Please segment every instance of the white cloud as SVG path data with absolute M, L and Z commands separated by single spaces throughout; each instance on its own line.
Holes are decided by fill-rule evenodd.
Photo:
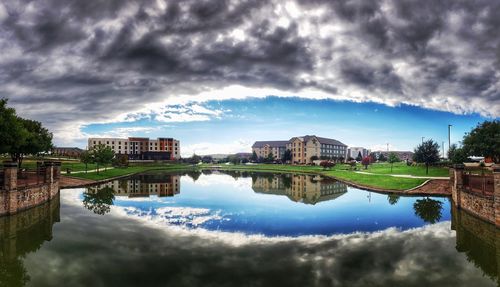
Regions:
M 188 157 L 196 153 L 197 155 L 220 154 L 231 154 L 241 152 L 248 152 L 251 148 L 252 142 L 240 139 L 232 142 L 226 143 L 220 143 L 204 142 L 193 144 L 183 145 L 181 151 L 182 157 Z

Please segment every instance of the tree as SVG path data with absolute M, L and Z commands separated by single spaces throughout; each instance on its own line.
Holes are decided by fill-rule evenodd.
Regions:
M 428 198 L 420 199 L 415 201 L 414 205 L 414 209 L 415 215 L 419 216 L 424 222 L 432 223 L 436 223 L 440 220 L 442 216 L 441 212 L 442 208 L 442 202 Z
M 370 157 L 366 156 L 368 157 L 364 157 L 362 160 L 362 163 L 365 167 L 366 170 L 368 166 L 371 162 L 371 161 Z
M 94 146 L 92 150 L 94 161 L 96 164 L 96 170 L 98 175 L 99 173 L 99 165 L 104 165 L 106 171 L 106 166 L 107 164 L 111 164 L 113 159 L 115 155 L 114 151 L 109 147 L 103 144 L 99 144 L 99 145 Z
M 124 154 L 115 154 L 115 157 L 113 161 L 113 166 L 118 167 L 123 167 L 127 168 L 129 166 L 129 162 L 128 155 Z
M 358 154 L 356 158 L 356 162 L 357 160 L 358 162 L 362 161 L 362 156 L 361 152 L 358 152 Z
M 195 154 L 193 154 L 191 158 L 188 159 L 188 162 L 191 164 L 199 164 L 201 160 L 201 157 Z
M 24 126 L 17 116 L 15 110 L 15 109 L 7 107 L 7 99 L 0 99 L 0 154 L 6 154 L 11 152 L 15 146 L 24 144 L 28 136 L 28 131 L 24 127 Z
M 319 157 L 315 155 L 314 155 L 310 157 L 311 162 L 319 159 Z
M 85 164 L 85 173 L 87 173 L 88 168 L 88 164 L 93 164 L 94 162 L 94 156 L 92 152 L 87 150 L 86 150 L 82 152 L 80 157 L 80 161 Z
M 213 161 L 213 160 L 212 156 L 206 155 L 202 157 L 201 160 L 204 163 L 212 163 Z
M 383 162 L 387 161 L 387 159 L 383 153 L 380 153 L 379 158 L 378 156 L 378 160 L 381 162 Z
M 99 189 L 95 192 L 87 192 L 83 193 L 83 204 L 85 208 L 92 211 L 97 214 L 102 215 L 106 214 L 106 213 L 110 212 L 110 206 L 113 205 L 114 198 L 114 190 L 110 187 L 106 187 Z
M 399 195 L 395 194 L 388 194 L 388 201 L 390 205 L 394 205 L 399 201 L 400 197 Z
M 393 163 L 400 162 L 400 159 L 396 153 L 392 152 L 391 152 L 388 157 L 388 161 L 391 165 L 391 174 L 393 171 Z
M 282 159 L 282 161 L 286 163 L 286 162 L 290 162 L 292 159 L 292 153 L 290 149 L 287 149 L 284 153 Z
M 274 161 L 274 157 L 272 152 L 270 152 L 265 159 L 265 161 L 269 163 Z
M 464 136 L 463 141 L 463 148 L 468 156 L 483 156 L 486 158 L 492 158 L 495 163 L 500 163 L 500 120 L 494 120 L 492 121 L 486 121 L 477 125 L 472 131 Z
M 335 166 L 335 163 L 334 163 L 330 161 L 321 161 L 320 164 L 320 166 L 322 166 L 324 170 L 329 169 L 330 169 Z
M 467 161 L 468 157 L 465 150 L 462 148 L 457 147 L 457 145 L 456 144 L 452 144 L 449 149 L 448 152 L 448 158 L 452 163 L 457 164 L 461 164 Z
M 13 161 L 18 163 L 19 167 L 21 167 L 23 158 L 27 154 L 35 155 L 44 152 L 48 152 L 53 148 L 52 141 L 53 135 L 47 130 L 49 129 L 44 128 L 40 122 L 28 119 L 18 118 L 18 120 L 27 132 L 26 137 L 24 141 L 17 142 L 11 147 L 10 154 Z
M 250 156 L 250 160 L 253 162 L 256 162 L 258 159 L 258 157 L 255 151 L 255 149 L 252 153 L 251 158 Z
M 413 160 L 418 163 L 424 163 L 426 167 L 426 174 L 428 174 L 428 169 L 429 165 L 433 164 L 439 161 L 440 160 L 439 153 L 439 147 L 438 143 L 437 143 L 432 140 L 428 140 L 418 145 L 416 149 L 415 147 L 414 153 Z
M 377 161 L 377 157 L 375 153 L 373 152 L 369 154 L 370 159 L 372 163 Z

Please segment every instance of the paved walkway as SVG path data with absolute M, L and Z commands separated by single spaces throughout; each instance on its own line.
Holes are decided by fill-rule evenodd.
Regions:
M 406 178 L 425 179 L 436 179 L 449 180 L 449 177 L 441 177 L 423 176 L 404 175 L 398 174 L 381 174 L 366 172 L 359 171 L 355 171 L 355 173 L 371 175 L 382 175 L 395 177 Z
M 73 174 L 86 173 L 84 169 L 83 171 L 71 171 L 70 175 Z M 113 169 L 113 167 L 109 167 L 105 168 L 99 168 L 99 171 L 101 171 Z M 97 169 L 92 169 L 94 170 L 88 170 L 87 173 L 90 173 L 97 172 Z M 62 173 L 66 172 L 63 169 Z
M 95 183 L 95 181 L 87 179 L 83 179 L 70 177 L 62 175 L 59 182 L 60 188 L 68 188 L 81 186 L 90 184 Z

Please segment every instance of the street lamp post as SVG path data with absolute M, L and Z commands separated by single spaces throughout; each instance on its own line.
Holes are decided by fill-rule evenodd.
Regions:
M 448 150 L 449 151 L 451 147 L 451 129 L 452 125 L 450 123 L 448 126 L 448 139 L 449 143 Z

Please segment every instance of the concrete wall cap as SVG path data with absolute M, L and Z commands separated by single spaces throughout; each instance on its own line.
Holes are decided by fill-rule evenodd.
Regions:
M 5 161 L 3 163 L 4 168 L 5 167 L 18 167 L 18 166 L 17 162 Z

